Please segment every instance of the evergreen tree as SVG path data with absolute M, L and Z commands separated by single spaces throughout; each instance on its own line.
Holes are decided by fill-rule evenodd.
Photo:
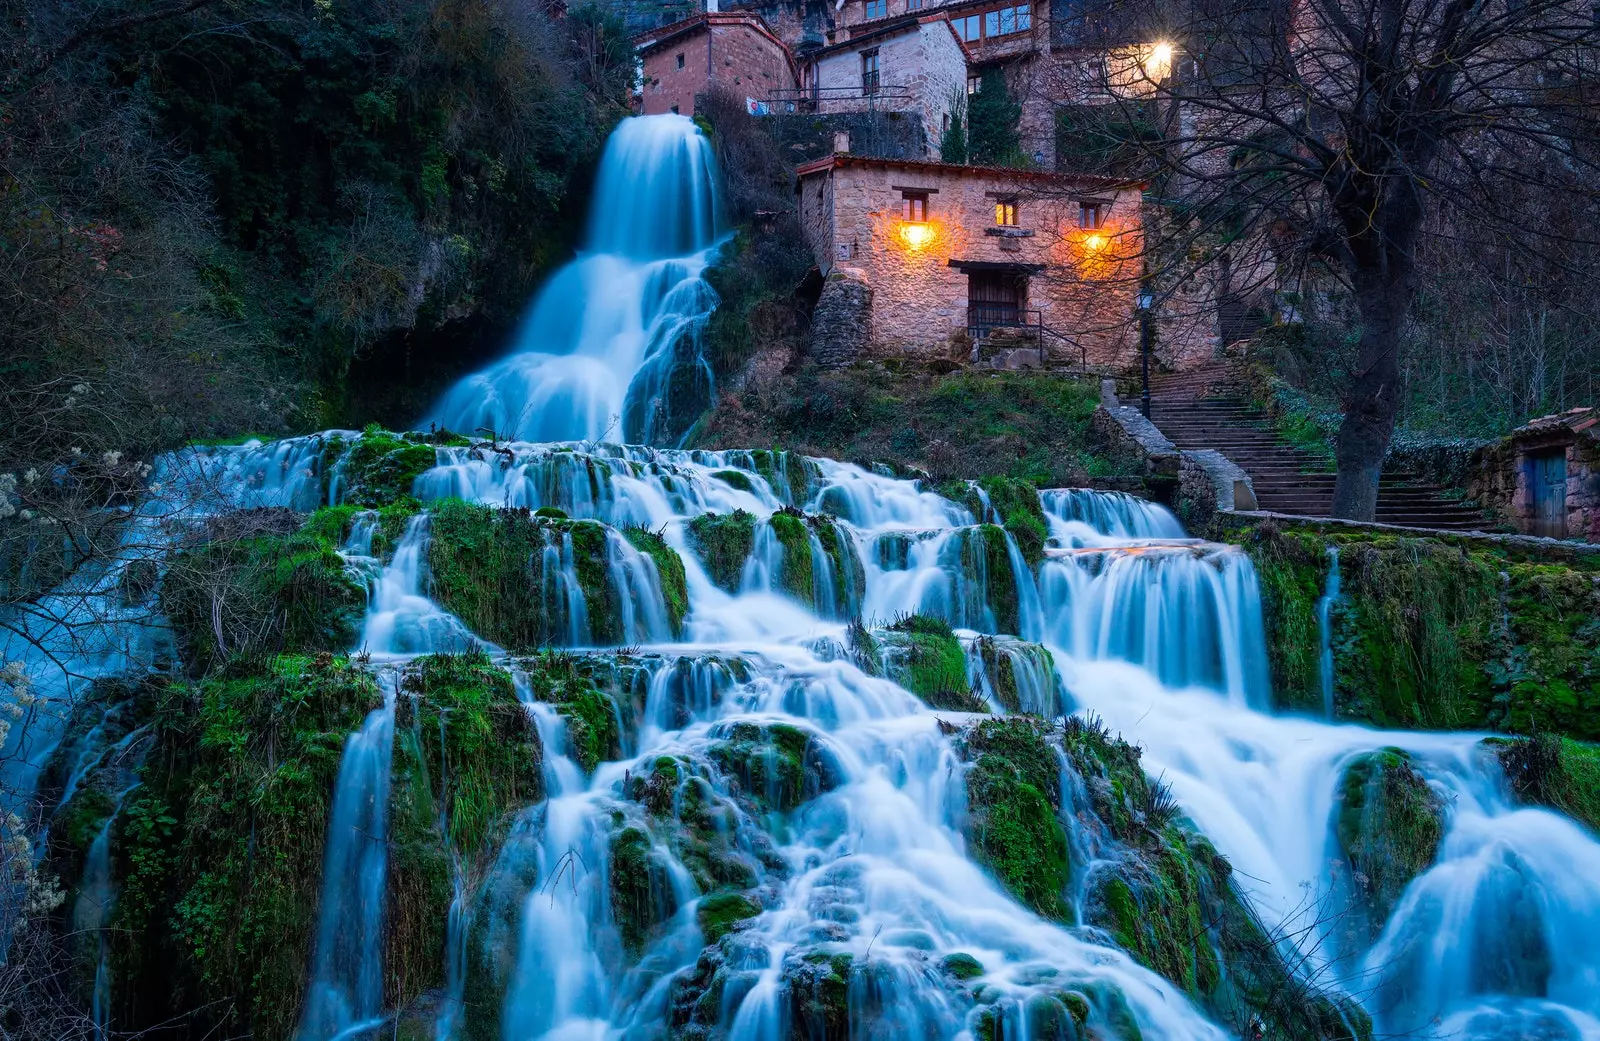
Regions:
M 1021 147 L 1019 127 L 1021 114 L 1021 104 L 1011 97 L 1006 87 L 1004 73 L 999 67 L 983 71 L 978 92 L 969 96 L 967 106 L 967 160 L 976 165 L 993 166 L 1021 166 L 1028 164 Z

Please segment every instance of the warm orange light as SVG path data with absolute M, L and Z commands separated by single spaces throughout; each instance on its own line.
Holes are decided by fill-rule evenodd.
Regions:
M 1084 245 L 1086 249 L 1091 252 L 1098 252 L 1104 249 L 1107 243 L 1106 238 L 1099 234 L 1091 234 L 1084 239 Z
M 934 239 L 934 229 L 931 224 L 920 222 L 903 222 L 900 227 L 900 236 L 910 249 L 918 251 Z

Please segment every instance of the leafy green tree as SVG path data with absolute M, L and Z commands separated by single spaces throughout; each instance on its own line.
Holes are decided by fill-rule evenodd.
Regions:
M 968 161 L 976 165 L 993 166 L 1026 166 L 1028 161 L 1021 148 L 1020 133 L 1021 104 L 1008 93 L 1003 70 L 995 66 L 983 72 L 978 91 L 970 95 L 967 106 L 967 143 Z

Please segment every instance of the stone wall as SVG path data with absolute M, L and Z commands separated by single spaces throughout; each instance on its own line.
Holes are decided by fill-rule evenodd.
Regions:
M 694 115 L 696 96 L 716 84 L 736 95 L 764 101 L 782 92 L 797 90 L 794 68 L 783 45 L 751 16 L 710 14 L 696 27 L 648 48 L 642 55 L 643 72 L 642 113 L 649 115 L 677 111 L 684 115 Z
M 843 367 L 863 356 L 870 348 L 873 292 L 858 270 L 836 265 L 826 280 L 812 315 L 808 346 L 812 358 L 820 365 L 831 368 Z
M 836 262 L 859 268 L 874 291 L 872 343 L 877 354 L 967 360 L 971 345 L 966 336 L 968 275 L 950 264 L 971 262 L 1042 267 L 1028 277 L 1024 309 L 1041 311 L 1044 324 L 1067 339 L 1045 335 L 1050 360 L 1075 363 L 1085 353 L 1090 364 L 1120 366 L 1129 363 L 1137 351 L 1137 332 L 1133 318 L 1142 243 L 1138 190 L 1114 191 L 1102 184 L 967 167 L 844 161 L 830 170 L 807 172 L 801 178 L 801 213 L 819 263 L 825 272 Z M 903 238 L 902 190 L 906 188 L 928 191 L 931 240 L 917 247 Z M 1093 234 L 1078 230 L 1078 199 L 1086 197 L 1106 200 L 1104 226 Z M 993 226 L 996 194 L 1014 195 L 1018 204 L 1018 227 L 1003 230 Z M 828 200 L 816 182 L 832 179 L 831 213 L 819 210 Z
M 837 133 L 847 133 L 850 153 L 862 156 L 919 160 L 928 154 L 929 146 L 922 121 L 914 113 L 858 111 L 827 114 L 775 114 L 762 119 L 761 124 L 777 142 L 786 161 L 795 166 L 833 154 Z
M 1534 457 L 1557 452 L 1565 457 L 1566 538 L 1600 544 L 1600 408 L 1579 408 L 1565 414 L 1543 417 L 1521 428 L 1508 437 L 1478 450 L 1473 456 L 1473 473 L 1467 484 L 1467 493 L 1504 525 L 1524 534 L 1535 531 L 1535 498 L 1532 483 Z

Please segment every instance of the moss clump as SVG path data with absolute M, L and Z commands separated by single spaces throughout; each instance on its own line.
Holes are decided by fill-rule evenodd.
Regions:
M 740 792 L 765 811 L 787 812 L 835 786 L 839 778 L 832 762 L 813 741 L 809 733 L 791 725 L 778 723 L 762 725 L 740 722 L 720 730 L 721 739 L 707 750 L 710 759 L 739 782 Z
M 432 444 L 422 443 L 385 431 L 375 425 L 369 425 L 343 458 L 339 476 L 339 502 L 363 507 L 382 507 L 411 496 L 416 479 L 436 465 L 437 453 Z
M 1052 717 L 1063 712 L 1066 696 L 1050 652 L 1040 645 L 1003 637 L 984 636 L 973 642 L 971 650 L 995 699 L 1009 713 L 1024 712 Z
M 983 966 L 974 956 L 961 952 L 948 955 L 940 961 L 940 970 L 953 979 L 963 982 L 982 977 L 986 972 Z
M 1521 801 L 1558 809 L 1600 834 L 1600 746 L 1544 734 L 1513 741 L 1493 741 L 1490 746 L 1498 757 L 1512 790 Z
M 625 638 L 619 594 L 610 576 L 606 528 L 597 522 L 541 518 L 524 509 L 498 509 L 449 499 L 433 506 L 428 553 L 433 595 L 442 605 L 462 619 L 472 631 L 501 646 L 517 651 L 570 644 L 577 638 L 601 645 L 619 643 Z M 559 562 L 571 558 L 585 624 L 578 627 Z
M 697 921 L 707 944 L 714 944 L 739 924 L 761 914 L 761 906 L 741 893 L 717 893 L 702 898 L 697 907 Z
M 1036 486 L 1030 481 L 1003 476 L 985 476 L 971 485 L 965 498 L 967 507 L 981 520 L 997 519 L 1012 536 L 1029 566 L 1036 566 L 1043 558 L 1043 550 L 1049 533 Z M 983 508 L 983 497 L 987 498 L 993 518 Z
M 714 472 L 711 476 L 733 488 L 746 492 L 754 492 L 754 486 L 748 474 L 742 471 L 729 469 Z
M 373 512 L 361 507 L 347 505 L 322 507 L 306 519 L 304 531 L 324 539 L 332 546 L 343 547 L 351 535 L 353 526 L 358 515 L 376 512 L 376 522 L 372 535 L 371 551 L 373 556 L 382 560 L 387 560 L 399 542 L 410 520 L 420 510 L 415 501 L 408 497 L 398 502 L 380 507 Z
M 965 652 L 946 621 L 931 616 L 915 614 L 901 618 L 879 633 L 875 640 L 879 647 L 885 675 L 916 695 L 930 707 L 949 711 L 986 712 L 987 708 L 968 680 Z
M 1070 873 L 1066 836 L 1056 812 L 1060 799 L 1059 763 L 1045 739 L 1050 729 L 1040 721 L 1016 717 L 983 721 L 965 734 L 965 754 L 973 764 L 966 776 L 969 817 L 966 831 L 976 859 L 1018 898 L 1041 915 L 1059 921 L 1069 921 L 1071 913 L 1065 898 Z
M 768 521 L 783 551 L 781 572 L 776 578 L 780 588 L 793 598 L 808 606 L 815 602 L 814 573 L 810 530 L 803 513 L 787 508 L 774 513 Z
M 854 541 L 838 522 L 827 516 L 808 515 L 807 522 L 831 564 L 833 587 L 833 601 L 842 617 L 849 617 L 857 608 L 865 588 L 865 571 Z
M 994 617 L 995 632 L 1019 635 L 1019 601 L 1011 562 L 1009 541 L 1005 529 L 995 524 L 984 524 L 969 530 L 961 545 L 961 566 L 968 576 L 983 576 L 982 586 L 984 603 Z
M 669 546 L 661 535 L 643 527 L 631 526 L 623 530 L 624 537 L 638 550 L 643 553 L 654 563 L 660 584 L 672 634 L 681 634 L 683 621 L 688 614 L 689 606 L 685 569 L 682 560 L 676 551 Z
M 1247 549 L 1261 578 L 1275 691 L 1283 707 L 1313 710 L 1321 705 L 1316 604 L 1326 582 L 1328 545 L 1339 547 L 1343 594 L 1333 613 L 1332 641 L 1337 715 L 1389 727 L 1441 729 L 1495 729 L 1525 734 L 1549 730 L 1582 740 L 1600 740 L 1600 590 L 1595 562 L 1582 558 L 1560 563 L 1520 560 L 1505 548 L 1466 547 L 1435 539 L 1263 527 L 1221 532 Z
M 672 891 L 666 879 L 664 867 L 657 859 L 649 833 L 640 826 L 628 825 L 614 833 L 610 845 L 610 893 L 613 917 L 625 950 L 634 956 L 640 953 L 658 926 L 669 918 L 675 910 L 670 895 Z
M 753 515 L 741 509 L 728 514 L 703 514 L 692 519 L 687 526 L 688 541 L 705 567 L 708 576 L 714 584 L 731 593 L 738 592 L 745 563 L 753 549 L 756 519 Z
M 781 970 L 782 980 L 788 991 L 792 1013 L 792 1037 L 797 1041 L 827 1041 L 851 1036 L 850 994 L 852 977 L 857 968 L 850 953 L 834 953 L 819 948 L 787 956 Z
M 589 670 L 582 667 L 579 659 L 561 653 L 547 652 L 521 661 L 519 665 L 526 677 L 531 694 L 537 700 L 554 706 L 565 719 L 570 756 L 585 772 L 592 772 L 599 763 L 615 759 L 621 755 L 621 730 L 614 704 Z
M 178 1015 L 199 1017 L 188 1021 L 225 1035 L 288 1036 L 298 1016 L 322 882 L 324 845 L 333 790 L 346 738 L 382 700 L 372 677 L 339 658 L 280 657 L 251 675 L 168 688 L 152 703 L 150 724 L 155 743 L 141 772 L 142 786 L 129 796 L 115 830 L 114 870 L 123 883 L 108 935 L 119 1003 L 113 1018 L 131 1030 L 169 1022 Z
M 690 871 L 700 892 L 749 889 L 757 883 L 757 867 L 764 867 L 769 874 L 783 874 L 785 863 L 776 855 L 765 832 L 735 802 L 719 795 L 707 779 L 713 775 L 714 765 L 706 760 L 660 757 L 648 773 L 634 773 L 624 793 L 643 807 L 659 840 L 669 845 L 681 864 Z
M 1444 803 L 1411 764 L 1408 753 L 1392 748 L 1362 754 L 1346 766 L 1337 794 L 1332 827 L 1353 889 L 1366 911 L 1366 944 L 1375 938 L 1409 882 L 1433 864 L 1444 832 Z
M 201 674 L 228 663 L 284 653 L 308 653 L 347 650 L 356 643 L 366 608 L 367 590 L 349 574 L 323 524 L 300 527 L 298 519 L 284 511 L 253 511 L 218 519 L 207 542 L 174 554 L 160 589 L 160 605 L 176 631 L 185 662 L 193 673 Z

